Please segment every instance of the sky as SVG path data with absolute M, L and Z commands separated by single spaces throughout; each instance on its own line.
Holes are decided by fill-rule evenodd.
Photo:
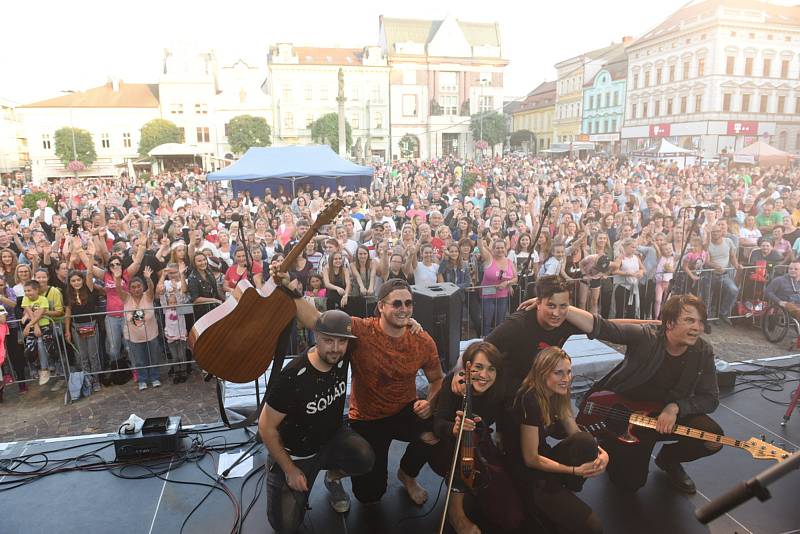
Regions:
M 0 49 L 0 98 L 21 104 L 58 96 L 63 90 L 83 90 L 104 84 L 111 75 L 132 83 L 157 83 L 164 49 L 180 45 L 217 51 L 221 58 L 233 55 L 266 62 L 268 46 L 281 41 L 308 46 L 364 46 L 378 43 L 379 16 L 436 19 L 450 15 L 465 21 L 500 22 L 503 56 L 510 61 L 505 78 L 505 94 L 522 97 L 543 81 L 555 79 L 554 63 L 621 40 L 623 36 L 641 36 L 682 6 L 687 0 L 661 0 L 655 3 L 638 0 L 485 1 L 463 0 L 404 0 L 398 4 L 349 0 L 253 1 L 229 0 L 225 1 L 143 0 L 132 2 L 63 1 L 43 0 L 39 2 L 7 2 L 2 9 L 3 39 Z

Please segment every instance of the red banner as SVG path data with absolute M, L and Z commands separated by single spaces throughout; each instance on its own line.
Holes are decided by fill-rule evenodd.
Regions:
M 656 125 L 650 125 L 649 130 L 649 137 L 669 137 L 671 130 L 671 124 L 658 124 Z
M 757 135 L 758 129 L 758 121 L 727 121 L 727 135 Z

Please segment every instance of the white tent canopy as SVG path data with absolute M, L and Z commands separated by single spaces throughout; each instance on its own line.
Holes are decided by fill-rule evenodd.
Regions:
M 180 156 L 195 156 L 201 154 L 197 146 L 177 143 L 166 143 L 155 147 L 147 153 L 150 156 L 157 157 Z

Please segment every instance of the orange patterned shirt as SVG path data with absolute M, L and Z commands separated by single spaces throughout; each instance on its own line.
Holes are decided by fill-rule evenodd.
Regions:
M 362 319 L 353 317 L 353 334 L 358 337 L 354 345 L 351 362 L 353 378 L 351 388 L 349 417 L 355 420 L 373 420 L 392 416 L 417 399 L 415 379 L 418 370 L 422 369 L 429 374 L 441 369 L 435 343 L 427 333 L 411 334 L 408 330 L 400 337 L 391 337 L 382 331 L 379 318 Z

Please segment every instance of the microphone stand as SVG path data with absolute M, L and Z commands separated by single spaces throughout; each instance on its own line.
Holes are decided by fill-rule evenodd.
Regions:
M 682 268 L 682 262 L 686 252 L 690 238 L 699 225 L 700 214 L 704 208 L 703 206 L 694 206 L 695 213 L 689 229 L 689 233 L 684 233 L 684 241 L 673 276 L 669 283 L 668 287 L 662 298 L 662 305 L 666 302 L 673 292 L 675 281 Z M 689 207 L 684 207 L 679 210 L 679 212 L 684 212 L 684 218 L 685 216 L 685 210 L 690 209 Z
M 535 247 L 541 234 L 545 220 L 550 208 L 556 197 L 554 192 L 545 202 L 540 215 L 540 219 L 536 234 L 532 240 L 527 252 L 528 252 L 528 257 L 521 271 L 522 276 L 525 278 L 531 276 L 530 267 L 532 256 L 535 251 Z M 528 296 L 528 285 L 526 282 L 525 287 L 525 295 Z

